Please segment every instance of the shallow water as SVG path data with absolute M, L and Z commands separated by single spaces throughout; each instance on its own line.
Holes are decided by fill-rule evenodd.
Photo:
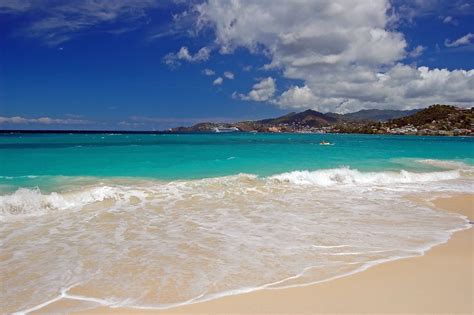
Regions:
M 89 177 L 140 177 L 164 180 L 195 179 L 227 176 L 243 173 L 267 176 L 297 170 L 312 170 L 336 168 L 347 166 L 362 171 L 406 170 L 411 171 L 431 171 L 437 169 L 427 164 L 413 163 L 414 159 L 455 160 L 474 165 L 474 139 L 466 137 L 420 137 L 412 136 L 287 134 L 211 134 L 167 135 L 65 134 L 27 134 L 19 135 L 2 134 L 0 138 L 0 189 L 13 191 L 20 187 L 31 187 L 38 186 L 43 190 L 55 191 L 63 182 L 55 183 L 59 176 Z M 323 140 L 336 144 L 332 146 L 322 146 L 318 144 Z
M 125 136 L 110 136 L 115 144 L 100 145 L 99 135 L 89 148 L 83 138 L 49 135 L 28 140 L 4 141 L 8 161 L 2 169 L 3 192 L 0 198 L 1 241 L 0 272 L 2 283 L 1 309 L 6 312 L 27 311 L 60 298 L 87 300 L 96 305 L 125 306 L 141 308 L 164 308 L 264 288 L 277 288 L 310 284 L 353 273 L 385 261 L 422 254 L 432 246 L 446 241 L 454 231 L 468 227 L 466 218 L 413 203 L 407 195 L 473 193 L 472 143 L 471 139 L 406 137 L 333 136 L 334 147 L 317 146 L 320 135 L 191 135 L 166 139 L 172 144 L 137 144 L 140 150 L 129 150 L 130 144 Z M 181 146 L 180 166 L 164 157 L 179 156 Z M 27 156 L 35 159 L 23 168 L 20 164 L 27 160 Z M 349 155 L 349 146 L 358 153 Z M 233 166 L 224 164 L 242 159 Z M 225 156 L 235 158 L 223 162 Z M 254 171 L 240 175 L 243 170 Z M 407 155 L 407 147 L 414 149 Z

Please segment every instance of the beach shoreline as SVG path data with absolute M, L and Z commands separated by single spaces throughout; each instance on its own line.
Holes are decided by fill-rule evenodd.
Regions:
M 422 256 L 396 260 L 376 265 L 364 271 L 329 281 L 306 286 L 273 290 L 263 290 L 228 296 L 208 301 L 185 305 L 163 310 L 149 310 L 125 308 L 96 307 L 89 302 L 63 299 L 38 310 L 37 313 L 56 313 L 68 308 L 69 312 L 76 310 L 83 314 L 148 314 L 153 313 L 172 314 L 223 314 L 278 313 L 282 314 L 297 313 L 452 313 L 471 314 L 474 309 L 472 300 L 474 279 L 473 264 L 473 252 L 474 229 L 469 229 L 455 232 L 447 242 L 431 249 Z M 442 197 L 431 200 L 419 199 L 419 202 L 427 202 L 441 210 L 453 212 L 467 216 L 470 221 L 474 221 L 474 194 L 458 194 L 448 197 Z

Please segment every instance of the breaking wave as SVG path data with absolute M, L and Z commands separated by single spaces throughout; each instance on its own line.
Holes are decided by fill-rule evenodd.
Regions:
M 293 171 L 267 177 L 260 177 L 250 174 L 242 174 L 231 176 L 185 181 L 162 182 L 158 181 L 137 181 L 137 185 L 130 186 L 130 181 L 127 185 L 117 184 L 110 180 L 107 185 L 97 185 L 61 193 L 55 192 L 44 194 L 37 188 L 21 188 L 11 194 L 0 196 L 0 219 L 13 216 L 32 216 L 44 214 L 50 212 L 71 209 L 79 209 L 84 206 L 109 199 L 124 204 L 134 198 L 140 200 L 149 197 L 166 194 L 163 198 L 169 199 L 175 196 L 178 200 L 191 189 L 196 189 L 196 193 L 205 193 L 198 186 L 207 187 L 213 189 L 225 187 L 225 191 L 231 192 L 233 188 L 237 192 L 243 189 L 247 191 L 263 188 L 267 191 L 283 189 L 288 189 L 288 185 L 311 185 L 314 189 L 333 188 L 348 189 L 355 186 L 368 188 L 373 187 L 393 187 L 398 184 L 408 184 L 433 183 L 458 179 L 472 172 L 472 168 L 462 163 L 427 160 L 421 160 L 420 163 L 428 163 L 438 166 L 442 166 L 450 170 L 420 173 L 402 170 L 398 171 L 363 172 L 345 167 L 312 171 Z
M 21 215 L 26 216 L 43 214 L 52 211 L 56 211 L 83 207 L 88 204 L 105 200 L 109 198 L 117 199 L 121 198 L 119 192 L 116 188 L 105 186 L 101 186 L 73 192 L 60 194 L 56 192 L 48 194 L 42 194 L 39 188 L 27 189 L 29 188 L 21 188 L 10 195 L 0 196 L 0 215 Z
M 370 184 L 383 185 L 402 183 L 416 183 L 449 180 L 460 178 L 460 171 L 456 170 L 440 172 L 420 173 L 409 172 L 404 170 L 397 172 L 362 172 L 348 168 L 339 168 L 333 169 L 313 171 L 295 171 L 272 176 L 271 179 L 296 184 L 308 184 L 321 186 L 350 185 L 357 185 L 361 184 L 366 185 Z

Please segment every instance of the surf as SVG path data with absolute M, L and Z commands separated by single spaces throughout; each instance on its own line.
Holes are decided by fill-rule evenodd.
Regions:
M 185 187 L 191 188 L 201 185 L 223 185 L 231 193 L 233 185 L 237 191 L 242 188 L 249 190 L 253 189 L 252 185 L 268 190 L 281 188 L 286 184 L 299 185 L 309 185 L 315 188 L 346 188 L 354 186 L 374 187 L 381 186 L 389 186 L 397 184 L 412 184 L 455 180 L 472 173 L 473 168 L 465 164 L 458 162 L 426 160 L 420 160 L 419 163 L 426 163 L 447 168 L 447 170 L 432 172 L 411 172 L 403 170 L 399 171 L 364 172 L 346 167 L 332 169 L 292 171 L 265 177 L 261 177 L 254 174 L 245 174 L 196 180 L 163 181 L 127 178 L 117 179 L 100 179 L 88 178 L 82 180 L 88 183 L 85 188 L 68 190 L 63 192 L 42 193 L 39 187 L 29 188 L 20 188 L 11 194 L 0 195 L 0 219 L 4 219 L 9 216 L 33 216 L 55 211 L 60 211 L 68 209 L 79 209 L 84 206 L 108 199 L 125 204 L 133 199 L 142 201 L 148 196 L 161 192 L 169 193 L 173 191 L 179 194 L 179 190 Z M 108 183 L 104 185 L 90 184 L 98 181 Z M 65 177 L 62 181 L 69 183 L 72 179 Z
M 408 196 L 441 193 L 446 194 L 472 191 L 472 175 L 466 171 L 467 165 L 451 167 L 424 173 L 405 171 L 365 172 L 347 167 L 289 172 L 268 176 L 246 174 L 190 180 L 175 180 L 171 181 L 122 178 L 89 178 L 76 182 L 88 184 L 70 185 L 76 181 L 63 177 L 56 180 L 59 190 L 45 193 L 39 188 L 21 188 L 12 193 L 0 196 L 2 254 L 1 275 L 8 275 L 5 285 L 9 287 L 1 307 L 9 312 L 35 310 L 60 299 L 76 299 L 99 305 L 162 309 L 260 289 L 273 289 L 311 284 L 326 281 L 364 270 L 374 265 L 387 261 L 420 255 L 433 246 L 445 242 L 455 230 L 469 228 L 466 218 L 413 202 Z M 32 293 L 22 300 L 24 289 Z M 61 180 L 69 183 L 66 190 Z

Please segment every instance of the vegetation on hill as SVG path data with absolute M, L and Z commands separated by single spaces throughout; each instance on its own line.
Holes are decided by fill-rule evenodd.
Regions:
M 409 116 L 391 120 L 389 123 L 390 126 L 401 126 L 412 125 L 418 128 L 430 128 L 434 127 L 443 130 L 449 130 L 454 128 L 469 129 L 474 122 L 473 117 L 473 108 L 469 109 L 464 109 L 453 106 L 436 104 L 429 107 Z
M 416 113 L 422 109 L 406 110 L 389 110 L 371 109 L 368 110 L 362 110 L 352 113 L 340 115 L 339 114 L 340 118 L 346 121 L 362 122 L 366 121 L 384 122 L 389 120 L 403 117 L 411 115 Z
M 298 113 L 290 113 L 280 117 L 255 121 L 244 121 L 236 123 L 202 123 L 189 127 L 172 128 L 171 132 L 211 132 L 217 129 L 234 127 L 241 131 L 254 132 L 322 132 L 345 133 L 382 134 L 388 133 L 405 134 L 436 134 L 440 135 L 463 134 L 472 134 L 472 128 L 474 121 L 473 108 L 469 109 L 437 104 L 421 110 L 402 111 L 390 110 L 365 110 L 348 114 L 321 113 L 313 110 L 308 110 Z
M 319 127 L 328 126 L 337 122 L 339 119 L 335 117 L 312 110 L 310 109 L 303 112 L 297 113 L 291 113 L 287 115 L 273 119 L 267 119 L 258 121 L 258 123 L 266 125 L 278 125 L 276 124 L 285 125 L 305 125 L 311 127 Z

